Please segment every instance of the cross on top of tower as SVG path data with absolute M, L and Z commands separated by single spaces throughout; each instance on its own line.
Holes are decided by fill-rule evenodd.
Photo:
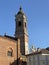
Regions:
M 21 5 L 19 9 L 20 9 L 21 12 L 22 8 Z

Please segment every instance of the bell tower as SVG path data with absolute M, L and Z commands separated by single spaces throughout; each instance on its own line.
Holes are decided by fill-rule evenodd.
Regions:
M 15 32 L 15 37 L 20 39 L 20 51 L 22 55 L 28 54 L 28 38 L 27 25 L 27 19 L 23 11 L 22 12 L 22 8 L 20 7 L 18 12 L 15 16 L 15 25 L 16 23 Z

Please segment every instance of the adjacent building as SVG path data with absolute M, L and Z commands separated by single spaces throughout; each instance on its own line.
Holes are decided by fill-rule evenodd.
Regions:
M 45 49 L 40 49 L 42 50 L 38 50 L 34 52 L 27 55 L 26 54 L 27 60 L 27 65 L 49 65 L 49 51 Z
M 15 37 L 8 36 L 4 35 L 6 36 L 0 36 L 0 65 L 8 65 L 13 64 L 14 61 L 15 65 L 17 63 L 17 59 L 21 58 L 20 57 L 20 40 L 18 39 L 13 38 Z M 17 45 L 18 45 L 18 46 L 17 47 Z M 17 54 L 17 52 L 18 52 L 18 53 Z M 15 63 L 15 61 L 16 61 L 16 62 Z

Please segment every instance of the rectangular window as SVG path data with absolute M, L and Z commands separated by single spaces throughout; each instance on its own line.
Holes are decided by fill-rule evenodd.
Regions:
M 12 56 L 12 52 L 10 51 L 8 51 L 7 55 L 10 56 Z

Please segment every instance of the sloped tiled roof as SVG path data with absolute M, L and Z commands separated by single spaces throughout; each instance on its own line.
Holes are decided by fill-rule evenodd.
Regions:
M 49 51 L 45 49 L 41 49 L 40 51 L 36 51 L 32 53 L 25 55 L 27 56 L 31 55 L 42 54 L 42 53 L 45 54 L 49 54 Z
M 6 35 L 2 36 L 0 35 L 1 38 L 8 39 L 13 41 L 17 41 L 19 39 L 11 36 Z

